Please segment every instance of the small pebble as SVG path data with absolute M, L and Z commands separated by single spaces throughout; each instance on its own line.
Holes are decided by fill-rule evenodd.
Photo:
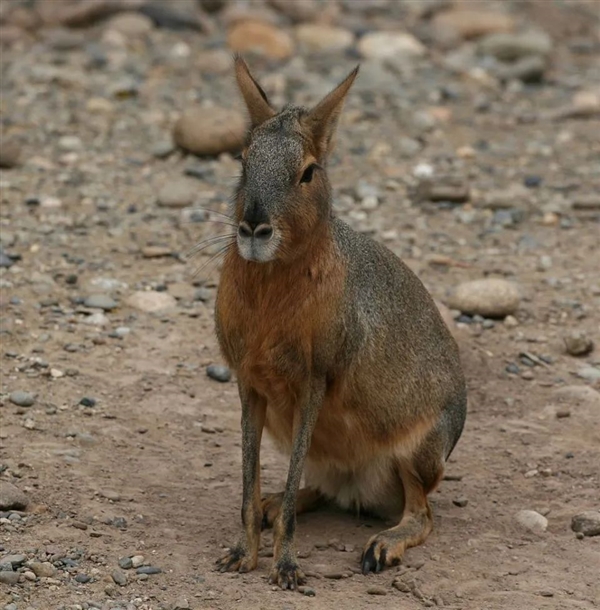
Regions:
M 528 175 L 530 176 L 525 176 L 524 181 L 524 186 L 528 188 L 536 188 L 540 186 L 542 182 L 542 178 L 540 176 L 532 175 Z
M 393 581 L 392 586 L 398 590 L 405 593 L 410 593 L 411 589 L 409 585 L 405 582 L 401 580 L 398 579 Z
M 453 504 L 458 507 L 466 507 L 468 503 L 468 499 L 462 496 L 455 499 L 453 499 Z
M 212 364 L 208 365 L 206 370 L 208 377 L 223 383 L 231 381 L 231 372 L 229 368 L 221 365 Z
M 167 158 L 176 150 L 176 146 L 173 142 L 169 140 L 165 140 L 157 143 L 152 148 L 152 155 L 159 159 L 163 159 Z
M 114 333 L 118 338 L 123 338 L 129 334 L 130 334 L 131 330 L 129 327 L 125 327 L 122 326 L 115 328 Z
M 101 310 L 109 311 L 117 307 L 117 302 L 108 295 L 100 294 L 92 294 L 84 299 L 84 303 L 83 304 L 87 307 L 92 308 L 103 309 Z
M 574 331 L 564 337 L 564 342 L 567 353 L 573 356 L 583 356 L 588 354 L 594 349 L 593 341 L 581 331 Z
M 131 567 L 138 569 L 137 568 L 141 566 L 142 566 L 145 560 L 144 556 L 138 555 L 131 557 Z
M 85 407 L 87 407 L 91 408 L 96 406 L 97 402 L 95 398 L 91 397 L 84 397 L 80 399 L 79 404 Z
M 133 566 L 132 559 L 129 557 L 123 557 L 118 560 L 119 567 L 125 570 L 131 569 Z
M 87 583 L 91 581 L 91 577 L 88 575 L 84 573 L 80 573 L 75 576 L 75 581 L 83 584 Z
M 56 568 L 49 562 L 32 562 L 29 566 L 32 572 L 38 577 L 44 577 L 49 578 L 53 577 L 56 573 Z
M 152 566 L 142 566 L 138 568 L 137 567 L 136 573 L 139 575 L 143 574 L 152 575 L 161 573 L 162 571 L 160 568 Z
M 9 398 L 12 403 L 18 406 L 25 407 L 29 407 L 33 405 L 35 401 L 35 397 L 28 392 L 22 391 L 15 391 L 10 394 Z
M 123 572 L 119 570 L 114 570 L 111 575 L 112 578 L 114 582 L 118 585 L 122 587 L 126 585 L 127 583 L 127 575 Z
M 299 586 L 298 588 L 298 592 L 305 596 L 312 597 L 316 596 L 316 593 L 314 589 L 310 587 L 306 586 Z
M 571 525 L 571 529 L 575 532 L 584 536 L 592 537 L 600 535 L 600 510 L 591 510 L 576 515 L 572 518 Z

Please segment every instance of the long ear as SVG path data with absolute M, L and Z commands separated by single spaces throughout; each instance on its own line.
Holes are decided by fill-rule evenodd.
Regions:
M 308 128 L 309 128 L 320 159 L 326 157 L 331 150 L 331 145 L 343 106 L 346 97 L 359 71 L 359 65 L 342 82 L 312 109 L 306 119 Z
M 247 65 L 240 55 L 236 54 L 234 58 L 237 83 L 246 105 L 250 116 L 251 124 L 253 128 L 259 125 L 276 114 L 269 104 L 266 94 L 251 74 Z

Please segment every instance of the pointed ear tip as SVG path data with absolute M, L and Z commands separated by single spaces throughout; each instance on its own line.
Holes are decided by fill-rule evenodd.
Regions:
M 233 62 L 236 69 L 239 68 L 243 68 L 248 69 L 247 63 L 243 57 L 239 52 L 235 52 L 233 55 Z

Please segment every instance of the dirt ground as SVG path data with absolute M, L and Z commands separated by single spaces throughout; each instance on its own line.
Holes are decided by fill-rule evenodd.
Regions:
M 492 321 L 453 314 L 469 386 L 469 411 L 465 431 L 448 464 L 446 479 L 431 496 L 436 528 L 423 546 L 408 551 L 403 565 L 369 577 L 358 573 L 360 553 L 369 536 L 387 525 L 329 509 L 299 517 L 296 544 L 315 597 L 277 590 L 267 583 L 272 535 L 265 532 L 258 570 L 246 575 L 215 573 L 214 562 L 239 532 L 241 493 L 240 411 L 235 381 L 219 382 L 207 376 L 206 365 L 221 364 L 212 318 L 219 267 L 213 249 L 189 260 L 181 256 L 201 239 L 224 233 L 224 226 L 204 220 L 201 207 L 224 211 L 239 167 L 231 154 L 201 159 L 169 148 L 171 129 L 179 113 L 192 103 L 240 108 L 230 70 L 224 12 L 204 16 L 212 32 L 151 26 L 141 34 L 108 20 L 95 20 L 84 28 L 63 29 L 48 25 L 30 31 L 2 30 L 2 138 L 20 148 L 20 160 L 1 172 L 1 296 L 0 481 L 17 486 L 29 499 L 28 509 L 0 511 L 0 558 L 21 553 L 18 584 L 0 584 L 0 607 L 7 610 L 110 609 L 132 610 L 394 608 L 440 607 L 465 610 L 586 610 L 600 607 L 600 537 L 577 537 L 571 527 L 572 516 L 600 508 L 600 17 L 595 2 L 475 2 L 477 10 L 509 13 L 518 31 L 534 27 L 550 35 L 553 44 L 540 83 L 498 78 L 493 62 L 470 54 L 477 39 L 444 44 L 429 33 L 440 8 L 452 12 L 452 2 L 326 3 L 332 23 L 356 35 L 384 29 L 408 31 L 423 42 L 424 54 L 384 61 L 363 57 L 361 76 L 348 102 L 330 172 L 339 215 L 384 242 L 411 266 L 440 303 L 461 282 L 491 276 L 516 282 L 522 297 L 513 317 Z M 253 69 L 275 101 L 315 102 L 361 58 L 355 44 L 345 51 L 307 53 L 298 47 L 288 59 L 249 55 Z M 418 197 L 418 184 L 428 176 L 449 176 L 469 186 L 470 195 L 457 202 Z M 275 492 L 283 487 L 288 462 L 266 440 L 262 454 L 262 490 Z M 263 11 L 285 34 L 296 31 L 287 12 L 256 2 L 249 8 Z M 597 349 L 577 357 L 566 352 L 564 339 L 577 332 Z M 516 515 L 527 509 L 547 518 L 547 529 L 528 530 Z M 126 558 L 139 556 L 161 572 L 139 577 Z M 159 312 L 130 298 L 141 291 L 165 302 Z M 6 3 L 0 14 L 6 29 L 15 5 L 36 9 L 36 2 Z M 51 562 L 51 573 L 37 578 L 30 562 Z M 31 406 L 15 404 L 13 392 L 24 392 L 34 399 Z M 165 205 L 165 190 L 184 194 Z

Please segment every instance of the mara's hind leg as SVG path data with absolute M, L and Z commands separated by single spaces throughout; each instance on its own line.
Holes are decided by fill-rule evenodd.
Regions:
M 263 529 L 272 527 L 280 511 L 283 498 L 283 492 L 269 494 L 262 498 L 261 502 L 262 506 L 262 527 Z M 296 506 L 296 514 L 298 515 L 315 509 L 322 505 L 325 500 L 321 493 L 315 489 L 305 487 L 298 491 Z
M 443 476 L 444 466 L 444 455 L 443 444 L 439 435 L 432 433 L 410 459 L 398 458 L 398 474 L 403 484 L 405 501 L 403 515 L 399 524 L 372 537 L 364 549 L 361 562 L 363 573 L 378 572 L 387 566 L 399 564 L 406 549 L 421 544 L 433 529 L 433 519 L 427 496 L 437 485 Z

